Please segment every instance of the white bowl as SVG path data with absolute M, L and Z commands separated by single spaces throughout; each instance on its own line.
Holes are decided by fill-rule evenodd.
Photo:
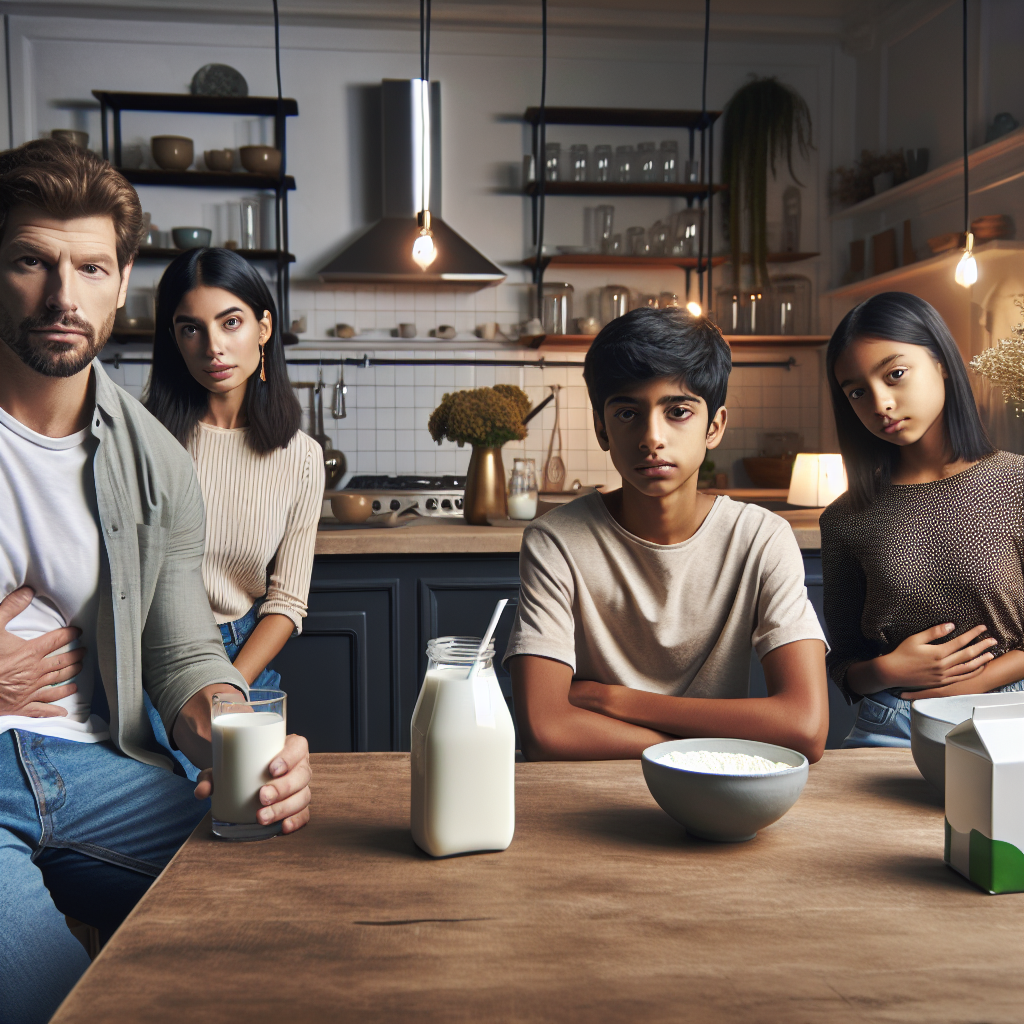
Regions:
M 643 750 L 641 762 L 645 779 L 652 795 L 661 807 L 693 836 L 721 842 L 738 842 L 752 839 L 758 831 L 782 817 L 796 801 L 803 789 L 808 776 L 808 758 L 794 750 L 765 742 L 726 738 L 671 739 Z M 659 763 L 656 759 L 672 751 L 699 751 L 756 755 L 792 766 L 775 772 L 743 775 L 730 775 L 700 772 Z
M 921 773 L 940 793 L 944 793 L 945 773 L 944 760 L 946 735 L 956 725 L 970 718 L 974 707 L 1024 703 L 1024 692 L 1013 691 L 1004 693 L 988 693 L 959 695 L 914 701 L 911 706 L 911 747 L 914 760 Z

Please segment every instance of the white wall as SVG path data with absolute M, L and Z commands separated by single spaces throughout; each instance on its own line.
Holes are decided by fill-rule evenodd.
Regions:
M 443 289 L 348 288 L 319 284 L 314 274 L 366 220 L 365 160 L 359 90 L 386 77 L 411 77 L 419 70 L 417 34 L 403 29 L 283 26 L 283 91 L 298 100 L 300 116 L 289 123 L 289 169 L 298 182 L 291 199 L 291 249 L 297 254 L 291 315 L 306 314 L 309 330 L 302 340 L 317 351 L 344 347 L 328 340 L 328 329 L 340 321 L 383 334 L 405 319 L 417 323 L 421 335 L 443 323 L 453 323 L 467 341 L 476 323 L 494 320 L 508 326 L 528 316 L 527 273 L 516 264 L 528 252 L 528 201 L 510 191 L 530 136 L 518 116 L 539 98 L 539 37 L 519 32 L 434 32 L 431 70 L 442 83 L 443 215 L 450 224 L 510 274 L 497 289 L 459 293 Z M 272 31 L 266 26 L 14 15 L 9 20 L 14 143 L 63 127 L 85 127 L 98 147 L 99 112 L 87 107 L 93 89 L 184 92 L 195 69 L 211 61 L 230 63 L 247 77 L 252 95 L 274 93 Z M 812 110 L 816 148 L 797 172 L 804 183 L 802 248 L 829 253 L 832 249 L 827 210 L 827 172 L 837 160 L 852 157 L 853 60 L 828 42 L 785 43 L 773 35 L 764 43 L 712 39 L 708 85 L 708 106 L 719 109 L 750 74 L 776 75 L 802 92 Z M 554 35 L 550 41 L 549 103 L 677 108 L 700 105 L 700 44 L 694 41 Z M 761 430 L 798 429 L 809 449 L 818 446 L 817 368 L 770 380 L 759 370 L 737 371 L 735 429 L 716 462 L 733 470 L 743 455 L 756 453 Z M 136 113 L 124 115 L 125 143 L 144 142 L 151 134 L 176 133 L 195 138 L 196 150 L 244 143 L 259 129 L 243 119 Z M 230 198 L 217 191 L 140 188 L 143 204 L 161 228 L 190 224 L 217 225 L 217 206 Z M 649 292 L 685 290 L 681 271 L 599 274 L 570 271 L 563 276 L 577 287 L 578 316 L 587 312 L 597 287 L 612 280 Z M 361 472 L 404 464 L 389 427 L 343 439 Z M 547 237 L 553 245 L 581 243 L 585 210 L 601 200 L 548 199 Z M 551 128 L 551 140 L 621 143 L 671 137 L 668 132 Z M 671 209 L 672 201 L 629 199 L 616 203 L 617 231 L 635 223 L 648 226 Z M 584 427 L 574 425 L 575 464 L 599 475 L 597 448 Z M 827 258 L 792 267 L 810 276 L 816 293 L 830 278 Z M 136 292 L 153 284 L 161 268 L 140 264 L 132 281 Z M 414 459 L 418 472 L 442 465 L 428 450 Z M 778 205 L 787 179 L 771 184 L 770 209 Z M 413 430 L 423 431 L 427 409 L 416 406 Z M 818 357 L 796 351 L 802 365 L 813 367 Z M 788 387 L 803 388 L 803 410 Z M 767 352 L 767 359 L 785 359 L 793 352 Z M 390 392 L 381 394 L 382 409 L 392 409 Z M 367 340 L 346 347 L 361 352 Z

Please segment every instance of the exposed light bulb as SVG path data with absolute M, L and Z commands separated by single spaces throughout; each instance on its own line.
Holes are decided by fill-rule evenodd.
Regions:
M 695 301 L 691 301 L 687 303 L 686 308 L 689 313 L 695 317 L 699 317 L 703 315 L 703 311 L 701 305 Z
M 436 257 L 437 253 L 430 228 L 431 219 L 429 210 L 423 210 L 418 215 L 418 221 L 420 230 L 412 249 L 412 259 L 424 271 L 432 264 Z
M 973 255 L 973 233 L 968 232 L 966 238 L 966 246 L 955 271 L 955 282 L 959 285 L 966 288 L 972 286 L 978 280 L 978 272 L 976 260 Z

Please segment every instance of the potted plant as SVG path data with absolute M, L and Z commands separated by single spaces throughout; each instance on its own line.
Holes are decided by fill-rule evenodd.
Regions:
M 509 441 L 525 439 L 527 432 L 522 420 L 532 406 L 530 400 L 520 388 L 510 385 L 498 385 L 444 394 L 441 402 L 431 415 L 428 426 L 432 438 L 439 444 L 446 439 L 455 442 L 461 447 L 468 443 L 473 447 L 465 488 L 463 514 L 468 524 L 487 525 L 489 517 L 507 517 L 507 507 L 504 469 L 501 456 L 501 446 Z
M 755 286 L 766 287 L 768 283 L 767 252 L 767 173 L 770 166 L 774 178 L 776 171 L 776 160 L 784 154 L 790 175 L 800 185 L 791 165 L 794 141 L 802 157 L 806 157 L 812 145 L 812 125 L 808 106 L 799 94 L 774 78 L 760 78 L 742 86 L 731 98 L 725 112 L 723 131 L 722 176 L 729 189 L 725 196 L 735 285 L 740 286 L 743 212 L 747 215 L 753 282 Z

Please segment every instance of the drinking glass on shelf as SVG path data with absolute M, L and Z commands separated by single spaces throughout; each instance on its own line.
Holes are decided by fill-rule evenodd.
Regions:
M 664 183 L 676 183 L 678 179 L 678 163 L 679 159 L 678 144 L 675 140 L 665 140 L 660 143 L 658 174 L 658 180 Z
M 644 256 L 648 255 L 648 248 L 646 242 L 646 232 L 644 228 L 638 226 L 634 226 L 627 229 L 626 234 L 626 254 L 632 256 Z
M 748 298 L 746 316 L 748 334 L 769 334 L 771 330 L 772 303 L 769 289 L 751 288 L 744 294 Z
M 507 493 L 509 518 L 517 520 L 531 520 L 536 516 L 538 500 L 538 485 L 534 459 L 515 459 Z
M 240 204 L 240 229 L 239 248 L 247 250 L 260 249 L 260 197 L 242 197 Z
M 571 327 L 573 323 L 573 285 L 566 283 L 545 283 L 543 287 L 541 317 L 544 333 L 548 334 L 563 335 L 571 333 Z
M 627 145 L 616 146 L 615 169 L 615 181 L 622 183 L 628 183 L 634 180 L 635 168 L 637 157 L 635 147 Z
M 649 255 L 654 256 L 664 256 L 669 254 L 669 226 L 664 222 L 659 219 L 651 228 L 648 235 L 649 241 Z
M 644 183 L 652 183 L 658 181 L 658 153 L 656 144 L 652 142 L 643 142 L 638 145 L 637 160 L 639 167 L 639 180 Z
M 545 179 L 548 181 L 561 181 L 560 167 L 561 163 L 561 146 L 559 142 L 547 142 L 545 149 Z
M 613 153 L 611 145 L 596 145 L 594 148 L 592 162 L 593 180 L 599 182 L 606 182 L 612 180 L 613 174 Z
M 584 182 L 589 180 L 589 159 L 588 146 L 585 144 L 573 144 L 570 148 L 571 181 Z
M 695 208 L 687 208 L 679 211 L 675 214 L 672 232 L 671 250 L 673 255 L 687 257 L 698 257 L 700 236 L 703 224 L 703 210 Z
M 612 320 L 624 315 L 632 308 L 630 289 L 626 286 L 613 284 L 601 288 L 599 294 L 599 315 L 602 326 L 607 325 Z
M 610 205 L 600 205 L 595 208 L 594 231 L 600 252 L 606 254 L 612 252 L 613 236 L 614 206 Z
M 715 309 L 716 317 L 719 328 L 725 335 L 736 335 L 749 333 L 745 323 L 745 308 L 743 304 L 740 291 L 736 287 L 729 286 L 716 289 Z
M 700 165 L 699 160 L 686 160 L 683 164 L 683 183 L 698 184 L 700 181 Z
M 622 255 L 624 252 L 624 245 L 622 233 L 613 234 L 611 244 L 610 253 L 616 255 Z

